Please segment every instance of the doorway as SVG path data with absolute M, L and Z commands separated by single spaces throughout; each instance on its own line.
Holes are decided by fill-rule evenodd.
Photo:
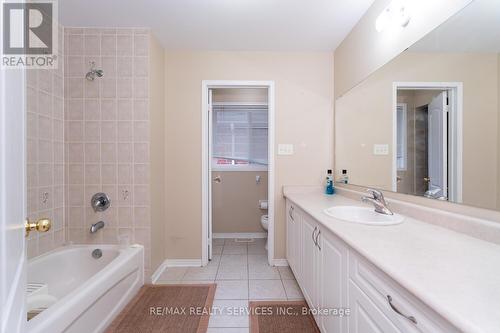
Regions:
M 274 83 L 266 81 L 202 81 L 202 184 L 202 265 L 206 266 L 214 254 L 214 250 L 220 250 L 220 243 L 226 239 L 232 242 L 252 243 L 256 240 L 263 241 L 267 237 L 267 260 L 272 266 L 274 257 L 274 90 Z
M 400 193 L 422 196 L 432 199 L 447 201 L 461 202 L 462 192 L 462 93 L 462 87 L 460 83 L 396 83 L 394 87 L 394 122 L 393 181 L 393 191 Z

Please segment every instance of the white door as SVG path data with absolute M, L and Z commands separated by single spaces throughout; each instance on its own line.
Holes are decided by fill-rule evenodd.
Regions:
M 428 195 L 434 198 L 448 198 L 448 121 L 447 92 L 443 92 L 433 99 L 428 108 L 428 156 L 429 182 Z
M 24 71 L 20 70 L 8 69 L 10 70 L 0 70 L 0 303 L 0 333 L 7 333 L 24 332 L 26 321 L 25 289 L 26 285 L 26 262 L 24 229 L 24 220 L 26 216 L 25 150 L 25 132 Z

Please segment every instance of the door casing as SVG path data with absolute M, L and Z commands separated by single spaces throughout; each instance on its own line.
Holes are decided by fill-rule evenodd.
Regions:
M 211 156 L 210 134 L 209 107 L 209 103 L 210 89 L 219 88 L 267 88 L 268 94 L 268 197 L 268 214 L 269 218 L 268 235 L 268 261 L 271 266 L 275 265 L 274 252 L 275 226 L 274 222 L 275 218 L 275 162 L 274 157 L 275 135 L 275 86 L 274 81 L 250 81 L 228 80 L 202 80 L 202 87 L 202 149 L 202 243 L 202 266 L 208 265 L 210 253 L 212 247 L 211 207 L 211 177 L 210 173 L 211 167 L 210 155 Z
M 450 159 L 449 176 L 449 186 L 448 197 L 450 202 L 460 203 L 464 200 L 462 199 L 463 181 L 463 86 L 463 82 L 393 82 L 392 115 L 393 130 L 392 137 L 392 191 L 397 192 L 397 152 L 395 148 L 397 145 L 397 95 L 398 89 L 411 90 L 448 90 L 449 104 L 449 123 L 450 127 L 449 134 L 449 155 Z

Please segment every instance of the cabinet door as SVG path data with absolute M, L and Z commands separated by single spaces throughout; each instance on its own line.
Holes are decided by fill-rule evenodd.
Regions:
M 351 312 L 349 318 L 349 333 L 398 333 L 400 332 L 390 319 L 388 319 L 385 315 L 371 300 L 354 282 L 350 281 L 349 284 L 349 305 Z
M 286 238 L 286 247 L 287 261 L 298 282 L 300 280 L 301 268 L 301 224 L 302 214 L 300 210 L 291 202 L 287 200 L 286 211 Z
M 337 309 L 343 311 L 347 306 L 347 262 L 347 249 L 339 239 L 327 232 L 320 230 L 320 234 L 318 237 L 318 243 L 320 247 L 319 258 L 319 291 L 320 305 L 322 309 L 329 310 Z M 323 332 L 347 332 L 347 326 L 348 317 L 339 315 L 325 315 L 320 317 L 320 327 Z
M 287 199 L 286 206 L 286 255 L 288 263 L 293 272 L 296 270 L 296 261 L 295 254 L 296 250 L 295 249 L 296 245 L 295 238 L 295 219 L 293 215 L 293 210 L 294 208 L 292 203 Z
M 303 215 L 301 211 L 294 206 L 292 206 L 291 217 L 292 215 L 291 232 L 291 253 L 293 269 L 292 270 L 298 282 L 301 278 L 302 270 L 301 247 L 302 240 L 301 237 L 302 227 L 301 227 Z
M 316 269 L 317 269 L 316 261 L 318 249 L 315 244 L 314 238 L 318 229 L 317 223 L 306 215 L 302 216 L 302 242 L 301 246 L 302 252 L 302 270 L 301 274 L 302 290 L 306 300 L 311 307 L 315 307 L 318 305 L 316 301 L 316 293 L 315 289 L 317 286 L 316 276 L 317 277 Z

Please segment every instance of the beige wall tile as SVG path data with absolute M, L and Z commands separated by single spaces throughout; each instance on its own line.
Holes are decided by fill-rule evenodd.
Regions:
M 115 35 L 102 35 L 101 40 L 101 55 L 106 56 L 116 56 L 116 44 L 117 40 Z
M 117 76 L 120 77 L 131 77 L 133 73 L 133 58 L 131 57 L 119 57 L 116 59 L 117 65 Z
M 132 35 L 118 35 L 117 37 L 117 41 L 116 45 L 117 53 L 118 56 L 129 56 L 133 55 L 133 40 Z
M 120 120 L 125 120 L 125 121 L 134 119 L 133 118 L 133 114 L 137 111 L 138 106 L 135 105 L 131 99 L 120 99 L 118 100 L 117 109 L 117 119 Z M 148 112 L 148 110 L 145 111 Z
M 150 180 L 149 147 L 150 140 L 148 99 L 149 91 L 149 30 L 138 31 L 136 35 L 134 29 L 95 28 L 67 29 L 65 38 L 71 51 L 66 58 L 66 71 L 65 75 L 66 91 L 65 97 L 66 113 L 65 120 L 66 138 L 64 142 L 66 149 L 67 176 L 65 204 L 68 208 L 67 221 L 68 226 L 67 237 L 69 241 L 92 244 L 100 242 L 116 243 L 119 235 L 129 235 L 131 243 L 135 238 L 145 242 L 149 252 L 150 244 L 150 228 L 144 228 L 136 231 L 135 226 L 150 227 Z M 112 205 L 106 212 L 97 213 L 92 210 L 89 203 L 92 195 L 100 190 L 110 195 Z M 104 70 L 104 77 L 89 81 L 83 78 L 89 67 L 88 61 L 95 61 L 97 68 Z M 88 233 L 89 224 L 104 220 L 107 227 L 94 235 Z M 33 109 L 38 110 L 40 94 L 35 91 L 32 98 Z M 32 159 L 38 161 L 37 148 L 33 148 Z M 39 129 L 38 118 L 31 123 Z M 39 169 L 33 169 L 33 173 L 39 173 Z M 33 184 L 37 179 L 33 176 Z M 36 199 L 34 205 L 40 203 Z

